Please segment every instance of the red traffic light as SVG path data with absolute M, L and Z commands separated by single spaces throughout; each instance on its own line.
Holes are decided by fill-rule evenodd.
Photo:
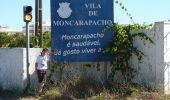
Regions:
M 25 6 L 25 11 L 26 13 L 30 13 L 32 11 L 32 7 L 30 6 Z

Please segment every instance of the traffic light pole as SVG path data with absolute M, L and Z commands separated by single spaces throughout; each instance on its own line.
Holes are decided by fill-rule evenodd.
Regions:
M 26 22 L 26 57 L 27 71 L 27 89 L 31 88 L 30 87 L 30 80 L 29 67 L 30 66 L 29 55 L 30 42 L 29 33 L 29 27 L 28 26 L 29 22 Z

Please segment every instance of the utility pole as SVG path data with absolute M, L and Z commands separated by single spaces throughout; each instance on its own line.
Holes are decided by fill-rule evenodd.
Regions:
M 40 40 L 40 46 L 42 49 L 43 45 L 43 39 L 42 26 L 42 0 L 39 0 L 39 26 Z
M 42 26 L 42 0 L 35 0 L 35 32 L 36 40 L 35 38 L 36 45 L 37 43 L 42 49 L 43 45 L 43 39 Z M 38 43 L 37 42 L 37 36 L 39 41 Z
M 40 45 L 39 44 L 38 40 L 37 40 L 40 35 L 39 34 L 39 0 L 35 0 L 35 41 L 36 45 Z

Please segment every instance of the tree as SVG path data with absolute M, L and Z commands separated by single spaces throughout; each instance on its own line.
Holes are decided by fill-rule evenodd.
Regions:
M 20 33 L 15 33 L 17 34 L 9 35 L 13 38 L 12 39 L 8 47 L 26 47 L 26 41 L 25 37 L 26 39 L 25 35 L 24 35 Z
M 44 48 L 48 48 L 51 47 L 51 32 L 47 32 L 49 31 L 45 32 L 44 31 L 43 36 Z
M 1 32 L 3 33 L 0 33 L 0 47 L 8 47 L 10 45 L 12 38 L 8 33 Z

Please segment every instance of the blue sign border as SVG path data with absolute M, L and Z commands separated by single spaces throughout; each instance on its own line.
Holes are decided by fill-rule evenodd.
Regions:
M 101 31 L 106 28 L 108 24 L 110 24 L 114 22 L 114 7 L 113 0 L 107 0 L 107 2 L 103 0 L 51 0 L 51 24 L 52 28 L 51 32 L 52 32 L 51 38 L 52 40 L 51 45 L 52 55 L 52 59 L 53 61 L 57 61 L 64 62 L 64 61 L 71 62 L 95 62 L 100 60 L 105 61 L 109 61 L 110 59 L 108 52 L 101 56 L 101 50 L 104 46 L 108 42 L 112 39 L 113 35 L 114 35 L 113 32 L 109 31 L 103 34 L 102 35 Z

